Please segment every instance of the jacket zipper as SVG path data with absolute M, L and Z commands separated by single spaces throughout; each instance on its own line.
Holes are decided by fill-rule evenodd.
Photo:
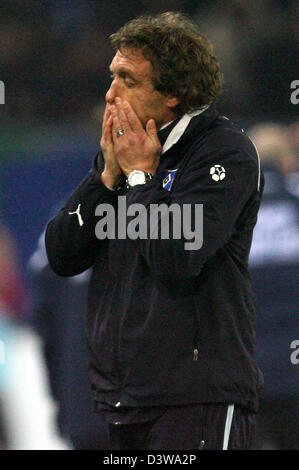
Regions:
M 193 350 L 193 361 L 197 361 L 198 360 L 199 350 L 199 320 L 197 312 L 196 303 L 194 297 L 195 296 L 192 297 L 194 308 L 194 331 Z

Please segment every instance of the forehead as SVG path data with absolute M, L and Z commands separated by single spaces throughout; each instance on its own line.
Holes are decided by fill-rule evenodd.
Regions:
M 127 70 L 133 73 L 138 76 L 142 77 L 150 75 L 152 68 L 151 62 L 144 58 L 141 50 L 128 48 L 123 48 L 122 50 L 118 50 L 115 55 L 111 63 L 110 68 L 111 70 L 116 71 L 120 69 Z

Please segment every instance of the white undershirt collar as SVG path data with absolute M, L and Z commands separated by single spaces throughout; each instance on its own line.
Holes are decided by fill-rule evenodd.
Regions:
M 165 142 L 162 149 L 162 154 L 166 152 L 168 150 L 180 139 L 187 127 L 190 121 L 193 117 L 202 113 L 210 106 L 206 104 L 206 106 L 199 110 L 193 111 L 194 112 L 184 114 L 170 133 Z M 164 128 L 168 125 L 174 121 L 172 121 L 161 127 L 163 128 L 160 129 L 160 130 Z

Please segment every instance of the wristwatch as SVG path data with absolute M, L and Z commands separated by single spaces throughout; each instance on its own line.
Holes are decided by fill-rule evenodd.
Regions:
M 144 184 L 149 180 L 153 179 L 153 175 L 150 173 L 145 172 L 140 170 L 133 170 L 128 176 L 126 180 L 126 184 L 128 189 L 129 189 L 137 185 Z

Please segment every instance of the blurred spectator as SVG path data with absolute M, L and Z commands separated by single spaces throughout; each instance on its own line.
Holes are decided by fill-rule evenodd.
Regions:
M 69 442 L 62 439 L 58 432 L 56 421 L 57 407 L 50 393 L 47 370 L 44 362 L 39 337 L 29 328 L 21 327 L 10 323 L 1 321 L 0 332 L 4 330 L 5 362 L 2 366 L 3 379 L 0 390 L 3 421 L 6 449 L 11 450 L 67 450 L 72 448 Z
M 21 319 L 27 304 L 27 300 L 24 286 L 18 267 L 17 255 L 12 237 L 8 229 L 0 221 L 0 307 L 6 314 L 8 316 L 15 319 Z
M 290 172 L 287 176 L 287 187 L 290 192 L 298 197 L 299 197 L 299 121 L 295 122 L 288 127 L 289 133 L 290 141 L 296 151 L 296 157 L 297 157 L 294 170 Z M 299 12 L 299 6 L 298 9 Z
M 44 243 L 44 233 L 39 240 L 38 247 L 28 263 L 34 286 L 35 299 L 32 318 L 32 323 L 36 331 L 42 339 L 44 347 L 44 353 L 49 373 L 52 393 L 59 407 L 58 422 L 62 435 L 71 441 L 74 448 L 82 450 L 95 449 L 93 450 L 107 449 L 107 425 L 93 408 L 93 400 L 88 373 L 88 359 L 85 336 L 85 306 L 90 272 L 86 271 L 80 275 L 69 278 L 61 278 L 54 274 L 48 263 Z
M 46 372 L 41 351 L 40 341 L 31 328 L 24 326 L 22 320 L 26 303 L 25 292 L 18 269 L 18 265 L 14 241 L 9 231 L 1 223 L 0 230 L 0 403 L 1 407 L 0 444 L 4 449 L 21 450 L 66 449 L 70 448 L 69 444 L 61 439 L 58 434 L 55 422 L 56 406 L 49 392 Z
M 267 123 L 258 124 L 250 129 L 250 135 L 258 149 L 263 166 L 269 164 L 276 167 L 281 172 L 284 177 L 288 178 L 290 174 L 298 171 L 299 167 L 294 138 L 291 134 L 290 129 L 288 126 L 273 122 L 265 122 Z
M 249 133 L 259 150 L 265 177 L 265 186 L 263 199 L 253 239 L 250 261 L 254 289 L 258 305 L 257 328 L 257 361 L 263 372 L 265 380 L 265 386 L 261 401 L 260 411 L 257 417 L 257 428 L 254 449 L 299 449 L 299 395 L 298 366 L 291 362 L 291 342 L 298 339 L 299 327 L 298 308 L 299 260 L 299 199 L 288 191 L 287 186 L 288 177 L 297 169 L 296 155 L 292 146 L 286 127 L 278 124 L 267 123 L 254 127 Z

